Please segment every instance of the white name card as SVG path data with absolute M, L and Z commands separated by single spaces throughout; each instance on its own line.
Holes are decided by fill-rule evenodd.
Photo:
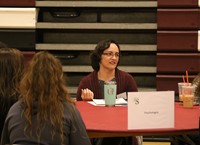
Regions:
M 128 129 L 149 129 L 170 128 L 174 128 L 174 91 L 159 91 L 155 92 L 129 92 L 128 95 Z

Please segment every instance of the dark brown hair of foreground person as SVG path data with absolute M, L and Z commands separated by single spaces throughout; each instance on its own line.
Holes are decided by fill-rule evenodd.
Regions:
M 53 137 L 57 129 L 60 129 L 56 132 L 60 132 L 61 143 L 64 140 L 63 135 L 63 124 L 62 117 L 64 113 L 64 107 L 63 103 L 67 101 L 73 103 L 69 96 L 63 76 L 62 66 L 61 62 L 48 52 L 37 52 L 34 56 L 31 62 L 30 62 L 28 70 L 24 76 L 21 82 L 20 89 L 21 97 L 23 101 L 24 107 L 24 113 L 26 121 L 25 132 L 31 135 L 32 117 L 33 106 L 36 101 L 39 107 L 36 119 L 37 118 L 36 134 L 38 138 L 39 143 L 41 130 L 40 125 L 42 122 L 46 122 L 50 121 L 51 125 L 53 128 L 52 133 L 52 137 Z
M 0 51 L 0 95 L 0 112 L 1 110 L 0 119 L 0 136 L 1 134 L 1 133 L 7 113 L 10 108 L 17 100 L 19 93 L 19 89 L 18 89 L 20 81 L 24 71 L 24 57 L 22 53 L 18 50 L 13 48 L 1 48 Z
M 24 57 L 22 53 L 18 50 L 13 48 L 1 48 L 0 51 L 0 69 L 1 67 L 0 76 L 0 96 L 5 96 L 9 97 L 10 96 L 15 96 L 17 92 L 18 94 L 18 89 L 19 83 L 24 71 Z

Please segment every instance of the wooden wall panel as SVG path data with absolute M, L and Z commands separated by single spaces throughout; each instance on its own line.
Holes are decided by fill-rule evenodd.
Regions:
M 198 0 L 157 0 L 158 4 L 158 7 L 197 7 L 198 5 Z
M 200 54 L 198 53 L 157 53 L 157 73 L 172 73 L 170 74 L 182 73 L 184 74 L 186 70 L 187 70 L 192 73 L 196 73 L 200 72 Z
M 190 51 L 197 52 L 198 50 L 198 31 L 157 31 L 157 51 L 179 51 L 183 52 L 186 51 Z
M 193 29 L 198 30 L 198 29 L 200 26 L 200 9 L 196 8 L 192 9 L 158 9 L 157 12 L 157 25 L 158 29 L 174 29 L 178 30 L 180 29 L 189 30 Z
M 35 0 L 0 0 L 0 6 L 35 6 Z
M 182 75 L 157 75 L 156 77 L 157 91 L 163 91 L 174 90 L 177 95 L 178 93 L 178 82 L 182 82 L 183 81 L 182 79 Z M 195 77 L 195 75 L 189 75 L 189 82 L 193 82 L 192 81 Z
M 200 59 L 199 50 L 200 44 L 198 41 L 199 37 L 200 21 L 199 10 L 200 12 L 199 0 L 157 0 L 158 4 L 157 15 L 157 64 L 156 87 L 159 92 L 160 91 L 174 90 L 177 96 L 178 94 L 178 82 L 182 82 L 182 75 L 185 75 L 185 71 L 188 70 L 189 76 L 190 83 L 200 71 Z

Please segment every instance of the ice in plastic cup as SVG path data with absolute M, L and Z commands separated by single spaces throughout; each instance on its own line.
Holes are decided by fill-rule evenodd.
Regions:
M 183 101 L 183 107 L 186 108 L 192 108 L 193 107 L 194 97 L 195 90 L 196 86 L 192 85 L 186 85 L 182 86 L 182 91 L 183 99 L 182 97 Z
M 191 86 L 191 83 L 189 83 L 179 82 L 178 85 L 179 99 L 180 102 L 184 101 L 183 100 L 182 90 L 182 86 L 188 85 Z

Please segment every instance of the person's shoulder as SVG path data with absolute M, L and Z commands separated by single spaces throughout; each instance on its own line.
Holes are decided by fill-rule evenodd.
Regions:
M 123 78 L 124 78 L 124 80 L 128 82 L 133 81 L 134 81 L 134 77 L 130 74 L 127 72 L 117 69 L 117 74 L 118 72 L 117 76 Z
M 66 102 L 68 101 L 64 102 L 64 109 L 65 107 L 67 111 L 69 109 L 72 110 L 76 110 L 77 109 L 74 103 L 72 102 Z
M 65 102 L 64 105 L 64 116 L 68 116 L 69 117 L 73 114 L 75 114 L 79 112 L 78 109 L 77 109 L 75 104 L 70 102 Z
M 19 115 L 20 114 L 22 109 L 21 110 L 22 106 L 22 102 L 19 100 L 13 104 L 10 108 L 8 112 L 8 116 L 14 113 L 15 115 Z
M 95 77 L 96 71 L 94 71 L 85 76 L 81 79 L 82 81 L 87 80 L 87 81 L 92 79 L 93 77 L 94 75 Z
M 11 110 L 16 110 L 16 109 L 21 107 L 22 103 L 22 102 L 23 101 L 19 100 L 13 104 L 10 109 Z
M 131 76 L 129 73 L 122 70 L 116 69 L 117 73 L 121 76 L 122 75 L 126 77 L 126 76 L 129 77 Z

